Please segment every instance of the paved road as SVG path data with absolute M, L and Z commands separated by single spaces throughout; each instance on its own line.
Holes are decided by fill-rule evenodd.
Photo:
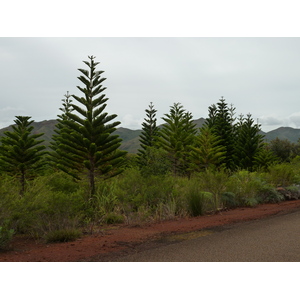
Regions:
M 196 232 L 189 234 L 174 236 L 160 242 L 160 245 L 155 248 L 144 251 L 137 249 L 137 253 L 132 254 L 115 259 L 114 261 L 141 262 L 236 262 L 300 262 L 300 211 L 292 213 L 270 217 L 266 219 L 237 224 L 214 230 Z

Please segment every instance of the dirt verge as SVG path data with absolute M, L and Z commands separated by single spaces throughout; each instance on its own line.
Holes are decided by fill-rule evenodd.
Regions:
M 15 236 L 12 242 L 12 250 L 0 253 L 0 262 L 67 262 L 90 261 L 107 261 L 111 260 L 115 257 L 131 251 L 138 247 L 141 249 L 143 245 L 150 247 L 156 241 L 169 234 L 189 232 L 241 222 L 258 219 L 281 213 L 288 213 L 300 209 L 300 200 L 282 202 L 277 204 L 263 204 L 253 208 L 239 208 L 222 212 L 217 214 L 202 216 L 194 218 L 181 219 L 165 221 L 137 226 L 122 225 L 116 226 L 107 226 L 101 227 L 100 231 L 92 235 L 87 235 L 73 242 L 50 244 L 46 244 L 40 241 L 39 242 L 25 236 Z

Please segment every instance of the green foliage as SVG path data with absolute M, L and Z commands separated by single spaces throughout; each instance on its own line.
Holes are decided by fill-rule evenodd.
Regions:
M 213 133 L 211 129 L 207 126 L 203 126 L 200 130 L 200 134 L 196 136 L 195 141 L 195 145 L 191 146 L 191 170 L 196 171 L 201 171 L 212 168 L 212 167 L 221 166 L 222 162 L 224 161 L 226 152 L 226 148 L 220 144 L 220 140 L 218 136 Z
M 213 202 L 213 194 L 208 192 L 202 192 L 199 187 L 198 185 L 192 185 L 190 189 L 188 190 L 186 195 L 188 203 L 188 208 L 191 215 L 195 217 L 198 216 L 203 215 L 206 211 L 209 206 L 208 204 Z
M 40 171 L 45 164 L 45 162 L 42 158 L 47 153 L 44 150 L 46 146 L 38 145 L 44 141 L 37 139 L 44 134 L 32 134 L 33 126 L 31 126 L 33 121 L 29 121 L 30 117 L 17 116 L 15 122 L 16 126 L 12 126 L 12 131 L 6 131 L 1 139 L 0 154 L 0 166 L 1 170 L 19 179 L 20 185 L 20 194 L 24 194 L 26 181 L 35 177 L 38 171 Z
M 72 228 L 70 229 L 65 228 L 67 229 L 62 229 L 51 231 L 46 234 L 45 239 L 47 243 L 56 243 L 69 242 L 74 241 L 81 237 L 82 234 L 80 230 Z
M 125 210 L 128 209 L 131 211 L 137 211 L 139 207 L 143 205 L 147 207 L 154 207 L 160 202 L 167 202 L 172 196 L 176 192 L 175 183 L 176 179 L 171 176 L 150 176 L 146 177 L 141 175 L 138 169 L 128 169 L 118 178 L 116 178 L 116 189 L 115 194 L 118 200 Z
M 83 74 L 77 78 L 83 83 L 84 87 L 77 87 L 83 93 L 84 97 L 72 96 L 77 104 L 70 104 L 72 111 L 65 112 L 66 118 L 61 120 L 60 125 L 66 129 L 58 131 L 61 137 L 56 139 L 58 142 L 55 147 L 57 154 L 61 156 L 60 162 L 62 163 L 61 169 L 67 173 L 72 168 L 72 175 L 83 173 L 87 176 L 89 187 L 90 199 L 93 199 L 96 189 L 95 183 L 96 177 L 107 178 L 115 176 L 122 172 L 122 166 L 126 152 L 118 149 L 121 141 L 118 136 L 113 134 L 120 122 L 109 123 L 118 116 L 109 114 L 105 111 L 107 99 L 103 93 L 106 88 L 102 86 L 102 82 L 106 79 L 100 76 L 104 71 L 96 71 L 96 66 L 100 63 L 94 61 L 94 56 L 89 56 L 90 62 L 83 61 L 88 66 L 88 70 L 78 69 Z M 70 165 L 73 160 L 75 163 Z M 91 200 L 89 204 L 93 205 Z
M 210 128 L 215 135 L 219 137 L 220 142 L 219 145 L 222 145 L 226 150 L 226 156 L 224 160 L 227 169 L 231 169 L 235 168 L 233 157 L 235 150 L 235 129 L 233 125 L 234 121 L 234 110 L 236 109 L 231 106 L 230 109 L 222 96 L 217 105 L 211 105 L 209 108 L 209 117 L 206 121 L 206 125 Z
M 297 183 L 297 174 L 295 169 L 292 164 L 284 163 L 283 164 L 279 164 L 271 166 L 268 173 L 267 178 L 268 182 L 269 182 L 274 186 L 281 186 L 285 187 L 290 186 L 295 183 Z
M 111 212 L 111 213 L 106 214 L 103 219 L 103 222 L 107 224 L 119 224 L 124 223 L 125 219 L 126 218 L 122 215 L 115 213 Z
M 50 147 L 53 151 L 50 152 L 50 158 L 52 162 L 55 167 L 62 170 L 66 173 L 72 175 L 75 179 L 80 179 L 80 174 L 82 171 L 82 158 L 74 153 L 74 148 L 72 152 L 68 151 L 64 145 L 65 140 L 67 137 L 72 135 L 72 130 L 70 126 L 65 121 L 72 121 L 67 115 L 73 111 L 72 104 L 71 95 L 67 92 L 65 99 L 61 99 L 63 103 L 60 109 L 64 114 L 58 115 L 57 124 L 56 124 Z
M 296 200 L 300 199 L 300 191 L 299 186 L 292 185 L 287 187 L 286 186 L 286 190 L 291 194 L 291 199 L 295 199 Z
M 259 134 L 260 130 L 260 126 L 258 124 L 254 124 L 254 120 L 252 119 L 251 114 L 248 114 L 246 118 L 242 116 L 240 117 L 239 122 L 236 126 L 236 133 L 237 137 L 235 143 L 235 155 L 234 153 L 235 164 L 237 168 L 245 169 L 251 171 L 254 169 L 255 163 L 255 159 L 258 154 L 263 146 L 263 136 Z
M 79 187 L 72 192 L 56 189 L 57 184 L 52 185 L 53 181 L 51 180 L 57 175 L 55 174 L 40 177 L 31 182 L 22 198 L 16 198 L 10 207 L 11 213 L 11 220 L 13 228 L 19 233 L 25 233 L 38 238 L 42 237 L 49 232 L 66 228 L 68 229 L 78 227 L 81 223 L 84 217 L 85 212 L 84 201 L 84 196 L 85 190 Z M 72 177 L 66 177 L 66 181 L 68 180 L 72 181 Z M 10 190 L 14 190 L 14 186 L 10 186 Z M 67 186 L 66 182 L 61 187 L 64 185 Z
M 279 193 L 276 189 L 276 188 L 269 184 L 265 184 L 262 188 L 260 188 L 257 194 L 256 199 L 257 199 L 259 203 L 278 203 L 284 200 L 284 199 L 283 195 Z
M 266 171 L 268 171 L 270 167 L 278 163 L 278 157 L 272 152 L 267 144 L 263 144 L 262 148 L 257 152 L 254 158 L 254 163 L 253 165 L 255 170 Z
M 146 177 L 153 176 L 165 175 L 171 172 L 171 161 L 170 163 L 168 152 L 163 149 L 154 147 L 147 147 L 145 151 L 144 152 L 144 156 L 139 158 L 140 166 L 140 171 L 142 175 L 142 176 Z
M 258 203 L 259 203 L 257 198 L 247 198 L 247 200 L 246 198 L 244 202 L 245 206 L 255 207 L 254 206 L 258 205 Z
M 233 174 L 229 179 L 227 183 L 227 191 L 234 193 L 237 202 L 239 206 L 249 205 L 251 206 L 255 205 L 259 202 L 255 200 L 258 194 L 263 188 L 265 184 L 263 180 L 259 174 L 255 172 L 250 172 L 245 170 L 241 170 Z
M 228 178 L 228 174 L 223 170 L 218 171 L 209 169 L 204 172 L 200 173 L 196 178 L 198 178 L 199 182 L 199 186 L 201 189 L 203 191 L 211 193 L 213 195 L 213 199 L 212 206 L 208 209 L 217 211 L 223 208 L 222 198 L 222 194 L 226 191 L 226 186 Z
M 180 103 L 175 103 L 170 109 L 170 113 L 165 115 L 162 119 L 166 122 L 162 127 L 160 131 L 160 135 L 158 138 L 158 145 L 164 149 L 168 153 L 171 163 L 172 167 L 172 171 L 174 175 L 186 175 L 188 174 L 190 147 L 193 143 L 197 130 L 195 129 L 195 125 L 192 121 L 192 114 L 186 111 Z
M 156 143 L 157 138 L 159 134 L 159 129 L 156 124 L 157 120 L 156 118 L 156 114 L 157 110 L 155 110 L 153 105 L 151 101 L 148 109 L 146 109 L 146 118 L 145 118 L 143 123 L 142 124 L 142 133 L 141 131 L 139 142 L 140 140 L 140 145 L 141 149 L 138 150 L 138 161 L 140 166 L 143 167 L 148 160 L 148 152 L 147 150 L 150 146 L 150 148 L 154 148 Z
M 236 198 L 236 195 L 232 192 L 224 192 L 221 197 L 222 201 L 223 204 L 225 208 L 235 208 L 239 206 L 240 204 Z
M 8 224 L 5 224 L 8 222 L 4 222 L 4 224 L 0 225 L 0 251 L 2 250 L 6 250 L 9 248 L 9 244 L 12 239 L 12 238 L 14 234 L 14 230 L 10 228 L 9 228 Z
M 269 142 L 269 148 L 274 154 L 274 155 L 280 159 L 280 162 L 289 162 L 299 154 L 299 144 L 295 144 L 291 142 L 286 139 L 285 140 L 277 138 Z
M 101 219 L 107 214 L 112 213 L 117 209 L 118 205 L 118 200 L 116 194 L 116 184 L 115 180 L 111 179 L 109 179 L 106 181 L 99 180 L 99 182 L 97 182 L 97 187 L 93 201 L 94 205 L 89 207 L 89 215 L 91 219 L 92 220 L 100 222 Z

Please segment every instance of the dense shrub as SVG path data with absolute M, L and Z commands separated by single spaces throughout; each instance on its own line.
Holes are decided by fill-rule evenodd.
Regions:
M 195 216 L 199 216 L 202 215 L 209 210 L 209 204 L 214 202 L 213 201 L 213 197 L 212 193 L 199 191 L 199 189 L 192 189 L 194 190 L 190 190 L 187 196 L 188 196 L 189 210 L 191 215 L 195 217 Z
M 38 238 L 53 230 L 58 230 L 66 228 L 74 228 L 80 225 L 81 219 L 84 214 L 84 191 L 78 188 L 76 192 L 65 192 L 60 189 L 54 189 L 52 185 L 51 186 L 52 175 L 40 177 L 30 183 L 23 197 L 19 197 L 16 201 L 15 199 L 12 210 L 12 223 L 15 230 L 20 233 L 27 233 Z
M 292 164 L 288 164 L 287 163 L 283 164 L 278 164 L 273 166 L 269 168 L 269 172 L 267 175 L 268 180 L 272 185 L 277 186 L 285 186 L 283 187 L 289 186 L 295 183 L 297 183 L 297 174 L 295 169 Z
M 284 200 L 284 199 L 283 195 L 278 192 L 275 187 L 274 187 L 270 185 L 266 184 L 259 190 L 257 194 L 257 198 L 259 203 L 278 203 Z
M 12 239 L 12 238 L 14 234 L 14 230 L 8 227 L 7 224 L 2 224 L 4 225 L 0 226 L 0 250 L 7 250 L 9 248 L 9 244 Z
M 93 206 L 89 203 L 88 186 L 86 182 L 76 182 L 71 177 L 59 172 L 53 172 L 30 181 L 23 196 L 20 196 L 13 179 L 5 176 L 0 176 L 0 220 L 2 245 L 8 244 L 13 232 L 29 234 L 34 237 L 60 241 L 71 239 L 72 231 L 91 229 L 104 223 L 109 224 L 125 223 L 130 224 L 137 224 L 143 222 L 165 220 L 188 216 L 198 216 L 225 208 L 234 208 L 240 206 L 254 206 L 260 203 L 277 203 L 284 200 L 299 199 L 300 195 L 299 181 L 300 175 L 300 158 L 295 158 L 291 163 L 271 166 L 269 172 L 252 172 L 241 170 L 230 174 L 223 170 L 209 170 L 192 174 L 191 178 L 168 175 L 154 175 L 144 176 L 137 167 L 128 168 L 120 175 L 106 180 L 98 179 L 95 195 L 92 200 Z M 3 223 L 9 221 L 9 226 L 3 226 Z
M 111 213 L 107 213 L 103 218 L 103 222 L 107 224 L 120 224 L 125 222 L 125 217 L 122 215 L 112 212 Z
M 64 228 L 66 229 L 62 229 L 51 231 L 49 231 L 44 237 L 47 243 L 66 242 L 74 241 L 79 238 L 80 238 L 82 234 L 78 229 L 70 228 L 72 229 Z
M 258 204 L 258 200 L 259 199 L 255 200 L 259 192 L 264 186 L 264 182 L 260 175 L 255 172 L 251 172 L 244 170 L 235 173 L 230 177 L 226 185 L 226 189 L 227 191 L 235 194 L 235 200 L 236 206 L 252 206 Z
M 234 208 L 239 206 L 239 203 L 237 199 L 236 200 L 236 195 L 232 192 L 224 192 L 222 195 L 222 202 L 225 208 Z
M 216 171 L 218 170 L 206 170 L 205 172 L 199 173 L 196 177 L 198 180 L 200 189 L 206 192 L 210 192 L 213 196 L 212 206 L 211 206 L 210 210 L 214 210 L 216 211 L 223 208 L 222 198 L 222 194 L 227 191 L 226 190 L 226 185 L 228 180 L 228 176 L 226 172 L 222 170 Z

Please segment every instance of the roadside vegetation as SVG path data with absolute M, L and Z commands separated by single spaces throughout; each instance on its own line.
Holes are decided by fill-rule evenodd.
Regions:
M 58 116 L 57 128 L 49 152 L 41 145 L 42 134 L 32 134 L 30 117 L 17 116 L 12 132 L 6 132 L 0 142 L 0 250 L 9 249 L 9 243 L 15 234 L 24 234 L 49 242 L 63 242 L 75 240 L 83 234 L 96 232 L 104 224 L 135 224 L 208 214 L 243 206 L 254 206 L 264 203 L 276 203 L 300 198 L 300 145 L 277 139 L 266 144 L 260 132 L 260 126 L 254 122 L 251 115 L 235 117 L 235 108 L 228 105 L 223 97 L 219 101 L 208 108 L 209 116 L 201 129 L 196 129 L 192 121 L 193 117 L 180 103 L 174 103 L 170 108 L 170 112 L 164 115 L 164 126 L 157 127 L 156 112 L 152 101 L 146 111 L 146 116 L 142 125 L 139 152 L 135 155 L 119 150 L 121 141 L 114 132 L 120 123 L 113 121 L 117 115 L 108 115 L 105 111 L 107 99 L 104 94 L 102 71 L 96 71 L 97 63 L 92 55 L 86 63 L 88 70 L 78 69 L 82 75 L 78 77 L 84 87 L 78 87 L 83 96 L 72 96 L 67 93 L 61 108 L 62 114 Z

